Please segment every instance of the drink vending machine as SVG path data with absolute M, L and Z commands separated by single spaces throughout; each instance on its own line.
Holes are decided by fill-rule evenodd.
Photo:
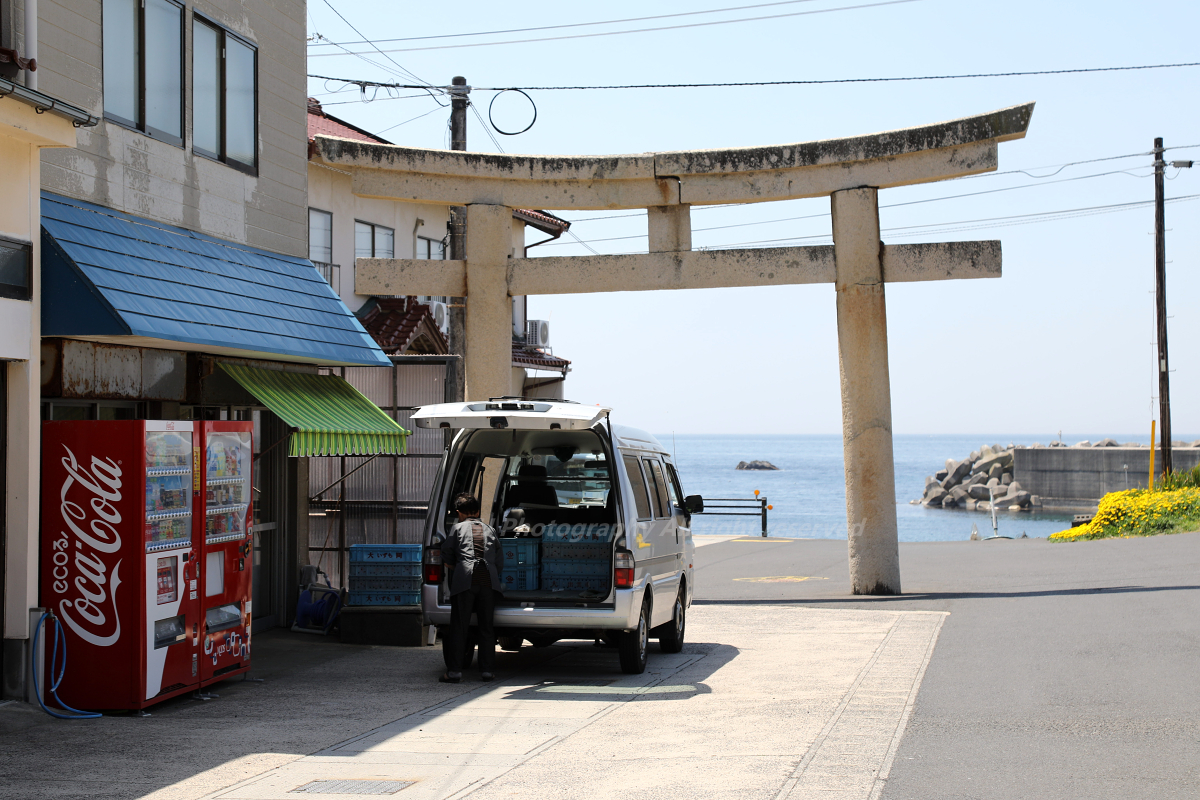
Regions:
M 249 669 L 250 575 L 249 557 L 251 422 L 222 423 L 129 420 L 43 422 L 41 571 L 41 601 L 63 628 L 67 661 L 56 696 L 64 705 L 87 709 L 139 709 Z M 53 638 L 47 629 L 45 671 L 40 683 L 45 692 L 52 685 L 50 648 Z M 230 458 L 223 467 L 205 461 L 208 446 Z M 238 485 L 237 489 L 207 497 L 208 487 Z M 229 426 L 216 436 L 207 426 Z
M 197 472 L 199 516 L 203 521 L 202 546 L 203 604 L 204 611 L 200 673 L 200 685 L 204 686 L 248 670 L 250 666 L 250 642 L 252 603 L 252 448 L 252 422 L 212 421 L 197 423 L 202 461 Z

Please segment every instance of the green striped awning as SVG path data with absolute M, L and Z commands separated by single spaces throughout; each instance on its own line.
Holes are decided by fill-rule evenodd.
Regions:
M 257 399 L 294 429 L 290 439 L 289 455 L 293 457 L 399 455 L 406 455 L 406 437 L 412 433 L 400 426 L 381 409 L 341 377 L 278 371 L 221 363 L 221 368 Z

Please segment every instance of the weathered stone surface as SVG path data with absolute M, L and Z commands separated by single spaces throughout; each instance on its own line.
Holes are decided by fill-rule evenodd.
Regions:
M 1114 439 L 1108 438 L 1104 438 L 1096 443 L 1093 447 L 1117 447 L 1118 443 Z
M 973 463 L 978 460 L 981 456 L 980 450 L 975 450 L 977 451 L 972 451 L 970 455 L 968 456 L 968 460 Z
M 987 472 L 987 474 L 989 481 L 993 479 L 999 479 L 1004 473 L 1004 466 L 998 462 L 993 462 Z
M 948 470 L 942 469 L 935 473 L 934 478 L 939 483 L 945 479 L 948 474 Z
M 971 469 L 971 462 L 964 460 L 959 463 L 958 461 L 942 483 L 943 488 L 949 489 L 961 482 L 962 478 L 968 475 Z
M 989 491 L 988 487 L 982 484 L 977 484 L 970 486 L 968 491 L 971 498 L 977 500 L 987 500 L 989 497 Z
M 959 502 L 968 496 L 968 489 L 961 485 L 959 485 L 950 490 L 949 495 L 951 497 L 957 502 Z
M 1005 472 L 1001 477 L 1001 485 L 1006 486 L 1010 485 L 1013 481 L 1013 477 L 1011 473 Z
M 941 504 L 943 508 L 954 508 L 958 506 L 958 501 L 952 495 L 948 494 L 943 499 Z
M 972 469 L 973 472 L 982 472 L 987 473 L 991 468 L 993 464 L 998 464 L 1002 467 L 1010 465 L 1013 461 L 1013 455 L 1011 451 L 998 451 L 987 457 L 982 457 L 977 461 Z
M 968 498 L 967 500 L 963 501 L 962 506 L 966 510 L 971 511 L 975 511 L 977 502 L 975 499 Z
M 1000 482 L 998 478 L 989 478 L 985 485 L 987 488 L 992 489 L 995 494 L 1002 494 Z
M 1023 489 L 1020 483 L 1014 480 L 1008 485 L 1007 492 L 1009 494 L 1011 494 L 1023 491 Z
M 1078 447 L 1092 447 L 1090 440 L 1084 440 L 1071 446 Z
M 980 484 L 986 484 L 988 476 L 982 473 L 976 473 L 968 478 L 962 485 L 969 486 Z
M 932 488 L 922 504 L 926 507 L 941 507 L 942 501 L 949 493 L 943 487 L 938 486 Z
M 1029 492 L 1019 491 L 1018 492 L 1009 494 L 1002 498 L 997 498 L 995 502 L 996 508 L 1023 507 L 1030 505 L 1031 501 L 1031 496 Z
M 1067 446 L 1064 442 L 1058 441 L 1051 441 L 1048 446 L 1051 447 L 1065 447 Z
M 761 460 L 756 460 L 748 462 L 742 461 L 736 467 L 737 470 L 778 470 L 780 469 L 769 462 Z
M 924 483 L 924 490 L 928 491 L 931 486 L 936 484 L 939 482 L 932 476 L 927 476 Z

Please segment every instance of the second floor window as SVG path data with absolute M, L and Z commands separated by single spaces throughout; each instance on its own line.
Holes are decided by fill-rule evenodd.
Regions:
M 193 148 L 197 153 L 220 161 L 246 172 L 255 173 L 257 166 L 257 109 L 256 50 L 253 45 L 223 29 L 202 19 L 196 15 L 193 27 Z
M 31 296 L 31 249 L 30 245 L 0 238 L 0 297 L 22 300 L 29 300 Z
M 355 226 L 355 258 L 394 258 L 394 230 L 378 225 L 356 221 Z
M 332 213 L 317 209 L 309 208 L 309 260 L 324 263 L 332 263 Z
M 417 238 L 417 250 L 414 258 L 418 259 L 441 260 L 446 258 L 444 242 L 437 240 L 422 237 Z
M 171 0 L 102 0 L 102 48 L 104 114 L 107 119 L 141 131 L 152 137 L 183 146 L 183 6 Z

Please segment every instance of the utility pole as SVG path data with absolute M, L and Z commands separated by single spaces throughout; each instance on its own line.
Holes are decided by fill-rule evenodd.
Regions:
M 1172 472 L 1170 399 L 1166 297 L 1165 218 L 1164 175 L 1165 168 L 1163 138 L 1154 139 L 1155 221 L 1155 277 L 1160 413 L 1160 434 L 1162 457 L 1162 469 L 1164 475 Z
M 449 309 L 449 342 L 450 354 L 459 356 L 453 362 L 454 380 L 453 399 L 459 401 L 465 400 L 465 334 L 466 298 L 451 298 Z M 468 97 L 470 90 L 465 77 L 457 76 L 452 79 L 451 96 L 451 115 L 450 122 L 451 136 L 450 149 L 460 151 L 467 150 L 467 110 L 469 103 Z M 466 207 L 452 206 L 449 211 L 449 258 L 453 260 L 464 260 L 466 255 Z

